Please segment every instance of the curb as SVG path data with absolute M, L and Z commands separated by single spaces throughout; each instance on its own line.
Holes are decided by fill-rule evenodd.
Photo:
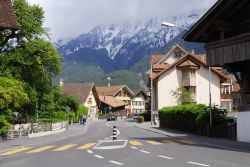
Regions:
M 52 131 L 41 132 L 39 133 L 34 133 L 28 134 L 28 137 L 31 138 L 41 137 L 51 135 L 61 133 L 66 131 L 66 128 L 63 128 L 58 130 Z
M 202 144 L 213 147 L 217 147 L 217 148 L 229 150 L 234 151 L 246 152 L 250 152 L 250 150 L 246 150 L 235 148 L 234 148 L 227 146 L 223 146 L 215 144 L 213 144 L 205 142 L 201 142 L 194 139 L 190 138 L 192 141 Z M 186 139 L 181 137 L 176 137 L 166 134 L 160 132 L 156 132 L 156 131 L 150 129 L 144 128 L 134 125 L 134 127 L 147 131 L 153 132 L 154 133 L 163 135 L 169 137 L 177 138 L 178 139 Z

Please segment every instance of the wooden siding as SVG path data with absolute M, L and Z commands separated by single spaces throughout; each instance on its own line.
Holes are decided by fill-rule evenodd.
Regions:
M 209 42 L 206 46 L 207 54 L 207 62 L 209 66 L 222 66 L 226 64 L 234 63 L 244 61 L 250 60 L 250 32 L 246 34 L 240 35 L 235 37 L 210 43 Z

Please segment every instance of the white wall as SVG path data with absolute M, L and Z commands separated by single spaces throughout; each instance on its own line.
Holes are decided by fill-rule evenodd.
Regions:
M 89 111 L 88 116 L 93 117 L 95 117 L 97 113 L 96 108 L 97 103 L 92 91 L 89 93 L 89 94 L 87 99 L 84 105 L 85 106 L 89 108 Z M 89 99 L 90 97 L 92 100 L 92 104 L 89 104 L 87 103 Z
M 208 68 L 205 68 L 201 66 L 199 70 L 196 71 L 196 91 L 197 103 L 209 105 L 209 72 Z M 211 93 L 212 105 L 215 104 L 220 106 L 220 80 L 218 76 L 218 75 L 211 71 Z
M 131 104 L 131 110 L 133 113 L 133 109 L 141 110 L 145 111 L 145 103 L 145 99 L 141 94 L 137 96 L 132 99 Z M 138 105 L 140 106 L 136 105 L 133 105 L 133 102 L 143 102 L 144 104 L 144 105 Z
M 182 72 L 174 67 L 160 76 L 156 87 L 157 92 L 156 93 L 156 104 L 156 108 L 157 110 L 167 106 L 173 106 L 178 105 L 177 102 L 176 98 L 172 96 L 171 91 L 176 89 L 181 86 Z M 199 70 L 196 71 L 196 98 L 197 103 L 208 105 L 209 105 L 209 75 L 208 68 L 205 68 L 201 66 Z M 213 72 L 211 72 L 211 87 L 212 105 L 216 104 L 220 106 L 220 80 L 218 76 L 218 75 Z
M 157 90 L 158 96 L 157 109 L 161 109 L 163 107 L 168 106 L 172 106 L 177 105 L 177 103 L 176 98 L 173 97 L 171 93 L 172 90 L 176 90 L 181 84 L 181 78 L 182 74 L 180 70 L 178 70 L 174 67 L 166 72 L 160 76 L 158 81 L 157 84 Z
M 237 112 L 237 140 L 240 142 L 246 142 L 250 143 L 250 120 L 249 122 L 250 118 L 250 111 L 246 112 Z

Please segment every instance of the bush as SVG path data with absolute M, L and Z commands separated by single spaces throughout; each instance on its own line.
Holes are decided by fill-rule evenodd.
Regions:
M 151 112 L 150 111 L 146 111 L 146 112 L 140 114 L 140 116 L 143 116 L 144 117 L 144 121 L 151 121 Z
M 105 114 L 99 114 L 98 117 L 98 119 L 107 119 L 107 115 Z
M 63 111 L 58 111 L 60 112 L 54 112 L 53 115 L 54 120 L 55 119 L 62 120 L 63 121 L 67 119 L 67 113 Z
M 202 135 L 205 135 L 207 132 L 206 128 L 209 123 L 209 109 L 207 106 L 200 104 L 186 104 L 188 105 L 183 105 L 171 107 L 167 107 L 163 108 L 159 111 L 160 126 L 163 127 L 194 133 Z M 225 111 L 221 110 L 215 106 L 213 108 L 212 106 L 212 111 L 213 125 L 219 127 L 225 127 L 226 123 Z
M 10 125 L 4 117 L 5 116 L 0 116 L 0 135 L 5 134 L 9 129 L 11 125 Z
M 75 113 L 73 112 L 69 112 L 69 121 L 76 119 L 75 118 Z
M 138 123 L 143 123 L 144 121 L 144 117 L 143 116 L 139 116 L 138 119 Z
M 80 114 L 84 114 L 82 115 L 87 116 L 88 114 L 88 108 L 82 105 L 80 105 L 76 113 L 75 112 L 75 117 L 74 122 L 76 123 L 80 122 L 79 121 Z

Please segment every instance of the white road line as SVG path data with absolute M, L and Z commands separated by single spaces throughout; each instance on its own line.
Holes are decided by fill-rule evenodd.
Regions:
M 174 158 L 161 155 L 158 155 L 158 157 L 166 159 L 170 159 L 170 160 L 174 159 Z
M 102 159 L 105 158 L 99 155 L 93 155 L 98 158 Z
M 88 153 L 92 154 L 94 152 L 91 150 L 87 150 Z
M 144 150 L 139 150 L 142 152 L 147 154 L 151 152 L 149 152 Z
M 196 165 L 201 166 L 203 166 L 208 167 L 212 165 L 203 164 L 195 162 L 187 162 L 187 163 Z
M 122 166 L 123 165 L 125 164 L 115 161 L 111 160 L 112 161 L 108 161 L 111 163 Z
M 133 149 L 137 149 L 135 150 L 139 149 L 133 146 L 129 146 Z

